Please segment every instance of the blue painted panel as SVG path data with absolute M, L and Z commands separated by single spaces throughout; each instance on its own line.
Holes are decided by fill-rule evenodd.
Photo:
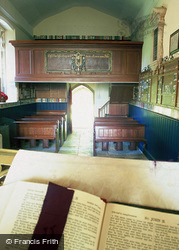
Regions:
M 179 121 L 175 119 L 147 110 L 131 105 L 129 105 L 129 116 L 133 117 L 134 119 L 139 121 L 139 123 L 141 123 L 145 124 L 146 130 L 145 129 L 146 134 L 146 138 L 148 142 L 146 152 L 144 151 L 150 160 L 151 159 L 165 161 L 178 161 L 179 145 Z
M 4 117 L 12 119 L 17 119 L 22 117 L 26 115 L 30 115 L 36 111 L 36 103 L 31 103 L 33 104 L 18 105 L 20 106 L 9 107 L 0 109 L 0 116 L 1 118 Z
M 67 103 L 58 103 L 60 102 L 53 103 L 43 102 L 41 103 L 36 103 L 36 109 L 39 110 L 67 110 Z
M 33 104 L 28 104 L 11 107 L 4 108 L 0 109 L 0 118 L 4 117 L 12 119 L 16 119 L 21 118 L 21 117 L 30 115 L 36 112 L 36 110 L 67 110 L 67 103 L 31 103 Z

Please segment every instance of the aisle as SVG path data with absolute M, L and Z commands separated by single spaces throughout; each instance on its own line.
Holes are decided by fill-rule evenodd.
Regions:
M 93 135 L 92 129 L 86 128 L 88 129 L 82 128 L 74 128 L 72 134 L 68 135 L 67 139 L 64 143 L 62 147 L 60 149 L 59 153 L 65 154 L 69 154 L 85 156 L 92 156 L 93 154 L 93 139 L 92 135 Z

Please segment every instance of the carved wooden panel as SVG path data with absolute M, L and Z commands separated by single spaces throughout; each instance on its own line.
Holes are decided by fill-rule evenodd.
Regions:
M 129 74 L 139 74 L 140 70 L 140 60 L 138 51 L 127 51 L 126 54 L 126 73 Z
M 31 49 L 23 49 L 18 51 L 18 65 L 17 70 L 18 68 L 18 74 L 22 74 L 24 75 L 33 73 L 32 72 L 31 56 Z
M 45 64 L 44 57 L 43 59 L 44 51 L 42 50 L 36 50 L 34 51 L 33 52 L 33 56 L 34 62 L 33 60 L 34 68 L 34 74 L 36 75 L 40 74 L 44 74 Z
M 125 72 L 125 67 L 126 69 L 125 65 L 125 63 L 126 65 L 124 52 L 121 48 L 121 50 L 116 50 L 115 52 L 115 56 L 113 56 L 113 72 L 116 74 L 124 74 Z
M 41 124 L 41 127 L 39 123 L 38 125 L 36 124 L 18 123 L 17 126 L 17 133 L 18 137 L 32 137 L 37 138 L 41 137 L 42 138 L 51 137 L 51 138 L 55 137 L 56 133 L 56 131 L 57 125 L 47 125 Z
M 109 115 L 117 115 L 128 116 L 129 111 L 128 110 L 128 104 L 109 104 Z
M 116 140 L 116 141 L 119 139 L 129 140 L 129 141 L 133 139 L 144 139 L 145 137 L 145 125 L 144 127 L 141 123 L 140 125 L 124 126 L 102 126 L 96 126 L 95 129 L 95 136 L 96 140 L 104 140 L 108 141 L 117 139 Z
M 112 87 L 110 97 L 110 104 L 122 104 L 129 103 L 131 101 L 133 94 L 133 89 L 134 85 L 127 85 L 121 84 L 123 85 L 116 84 L 118 85 L 112 85 Z M 121 107 L 119 106 L 118 106 L 119 108 Z

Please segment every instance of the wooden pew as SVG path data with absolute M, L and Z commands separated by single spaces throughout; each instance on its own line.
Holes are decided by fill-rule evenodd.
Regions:
M 108 150 L 108 142 L 115 142 L 117 143 L 116 148 L 118 150 L 122 150 L 123 146 L 122 147 L 123 142 L 130 142 L 129 150 L 136 150 L 137 145 L 135 145 L 139 142 L 143 142 L 145 143 L 147 142 L 145 138 L 145 125 L 143 124 L 120 124 L 112 125 L 106 124 L 108 125 L 98 125 L 94 126 L 93 147 L 93 154 L 95 157 L 95 143 L 98 142 L 102 142 L 103 144 L 103 150 Z
M 34 114 L 30 116 L 26 116 L 23 118 L 32 118 L 36 119 L 35 118 L 38 120 L 39 119 L 44 120 L 42 119 L 47 120 L 55 120 L 55 119 L 59 120 L 59 123 L 63 125 L 61 127 L 60 125 L 61 137 L 60 137 L 62 140 L 62 145 L 64 141 L 65 141 L 67 137 L 67 133 L 66 120 L 65 122 L 64 117 L 65 116 L 56 114 L 52 115 L 54 114 L 49 114 L 44 112 L 43 111 L 41 115 L 40 112 L 38 114 Z
M 41 115 L 55 116 L 55 115 L 63 117 L 64 120 L 63 121 L 64 125 L 63 123 L 63 129 L 64 135 L 63 137 L 65 141 L 67 138 L 67 114 L 66 110 L 38 110 L 37 112 L 36 110 L 36 115 L 38 115 L 43 116 Z
M 63 121 L 63 117 L 55 116 L 48 116 L 42 115 L 44 116 L 36 115 L 32 115 L 30 116 L 26 116 L 18 120 L 31 121 L 55 121 L 59 123 L 59 134 L 60 144 L 60 148 L 63 145 L 64 141 L 64 130 L 63 125 L 64 125 Z
M 95 130 L 95 126 L 112 125 L 117 125 L 138 124 L 138 121 L 132 119 L 134 118 L 130 117 L 122 117 L 117 116 L 113 117 L 96 117 L 94 120 L 94 132 Z M 123 143 L 121 142 L 116 142 L 116 150 L 123 150 Z M 102 145 L 102 149 L 103 151 L 107 151 L 108 149 L 108 144 L 110 144 L 106 141 L 105 143 L 103 140 Z
M 21 120 L 17 120 L 15 121 L 17 128 L 17 134 L 14 138 L 19 140 L 24 139 L 30 140 L 30 143 L 31 147 L 35 147 L 36 145 L 36 140 L 43 140 L 43 146 L 44 148 L 48 148 L 49 146 L 49 140 L 54 140 L 56 141 L 56 145 L 55 150 L 57 153 L 59 150 L 59 121 L 45 121 Z

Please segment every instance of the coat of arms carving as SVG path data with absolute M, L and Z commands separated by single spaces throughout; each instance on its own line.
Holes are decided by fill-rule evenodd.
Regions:
M 83 55 L 78 52 L 76 54 L 72 55 L 72 70 L 76 72 L 86 71 L 85 70 L 85 55 Z

